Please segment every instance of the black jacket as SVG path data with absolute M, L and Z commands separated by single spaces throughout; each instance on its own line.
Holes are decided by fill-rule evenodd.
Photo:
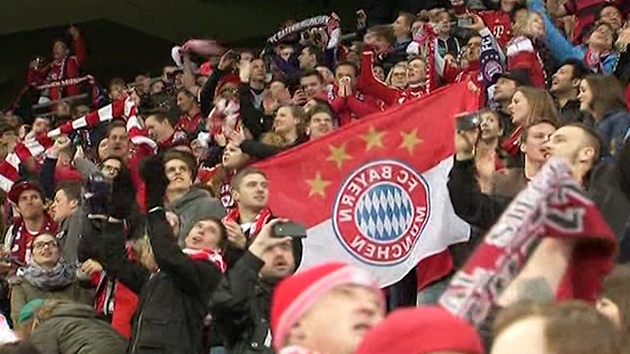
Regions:
M 201 260 L 192 260 L 181 251 L 166 219 L 164 212 L 159 211 L 147 215 L 147 231 L 159 271 L 151 273 L 141 266 L 128 260 L 125 253 L 122 225 L 114 224 L 106 224 L 106 261 L 105 268 L 108 273 L 122 282 L 139 296 L 139 302 L 133 321 L 133 328 L 128 353 L 139 354 L 149 353 L 180 354 L 206 353 L 202 334 L 204 322 L 207 312 L 207 302 L 222 277 L 221 272 L 215 264 Z
M 229 354 L 237 354 L 260 353 L 271 354 L 271 338 L 269 321 L 272 291 L 275 286 L 275 282 L 268 282 L 259 278 L 259 272 L 265 263 L 248 251 L 228 270 L 218 288 L 213 294 L 210 306 L 214 318 L 218 327 L 226 340 L 225 344 Z

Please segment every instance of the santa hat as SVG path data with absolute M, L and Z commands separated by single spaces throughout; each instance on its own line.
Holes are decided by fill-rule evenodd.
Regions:
M 357 349 L 356 354 L 428 354 L 436 352 L 459 352 L 469 354 L 483 354 L 484 350 L 479 336 L 475 329 L 463 319 L 455 316 L 443 308 L 435 306 L 428 306 L 416 308 L 408 308 L 395 311 L 389 315 L 386 319 L 369 331 Z
M 381 294 L 382 293 L 378 285 L 367 272 L 347 263 L 339 262 L 331 262 L 308 269 L 284 280 L 274 290 L 271 312 L 271 327 L 273 335 L 273 345 L 278 352 L 284 345 L 291 328 L 317 301 L 321 296 L 337 287 L 345 285 L 355 285 L 368 287 Z

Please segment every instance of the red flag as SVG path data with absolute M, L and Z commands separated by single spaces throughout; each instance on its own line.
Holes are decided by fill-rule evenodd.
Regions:
M 350 261 L 370 271 L 378 278 L 381 285 L 386 286 L 399 280 L 422 260 L 443 251 L 451 244 L 467 240 L 469 227 L 453 213 L 446 186 L 446 179 L 451 167 L 454 148 L 455 114 L 476 109 L 478 97 L 470 94 L 464 82 L 439 90 L 430 95 L 398 107 L 369 116 L 334 133 L 257 164 L 266 172 L 272 189 L 270 206 L 276 215 L 305 223 L 308 231 L 302 264 L 304 268 L 327 260 L 340 259 Z

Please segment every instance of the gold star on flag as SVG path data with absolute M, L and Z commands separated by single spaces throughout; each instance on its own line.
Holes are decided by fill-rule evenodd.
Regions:
M 310 180 L 306 180 L 306 183 L 310 186 L 309 197 L 310 197 L 316 194 L 321 196 L 321 197 L 325 198 L 325 189 L 333 182 L 327 181 L 322 179 L 320 171 L 319 173 L 318 171 L 314 179 Z
M 329 147 L 331 153 L 329 157 L 327 157 L 326 161 L 332 161 L 336 163 L 338 168 L 340 169 L 344 166 L 343 165 L 346 160 L 350 160 L 352 157 L 346 153 L 346 145 L 345 143 L 338 147 L 331 145 Z
M 377 147 L 384 148 L 382 140 L 385 134 L 385 132 L 381 132 L 376 130 L 372 125 L 369 130 L 366 134 L 362 135 L 361 137 L 366 143 L 366 151 L 370 151 L 373 148 Z
M 417 136 L 417 128 L 407 133 L 403 132 L 401 132 L 402 140 L 402 142 L 399 148 L 404 148 L 408 150 L 410 154 L 413 154 L 415 149 L 417 145 L 423 142 L 424 141 Z

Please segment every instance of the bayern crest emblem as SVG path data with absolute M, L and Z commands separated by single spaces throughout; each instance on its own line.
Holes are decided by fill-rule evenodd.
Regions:
M 351 255 L 363 262 L 373 265 L 390 265 L 402 262 L 408 258 L 422 234 L 430 215 L 429 194 L 428 184 L 414 169 L 401 162 L 393 160 L 378 160 L 362 166 L 351 173 L 342 184 L 334 202 L 332 222 L 334 231 L 339 241 Z

